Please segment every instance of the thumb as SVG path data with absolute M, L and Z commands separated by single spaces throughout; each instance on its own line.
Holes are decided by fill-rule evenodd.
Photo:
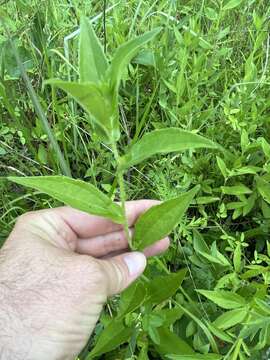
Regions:
M 129 252 L 104 260 L 98 260 L 101 266 L 104 274 L 106 278 L 105 280 L 107 284 L 107 297 L 121 292 L 126 288 L 142 274 L 146 266 L 146 258 L 144 254 L 139 252 Z

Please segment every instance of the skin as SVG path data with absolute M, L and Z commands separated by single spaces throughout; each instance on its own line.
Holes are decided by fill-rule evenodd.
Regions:
M 58 208 L 27 213 L 20 217 L 0 252 L 0 360 L 48 360 L 48 355 L 51 360 L 74 359 L 84 347 L 95 326 L 107 298 L 124 290 L 143 272 L 146 265 L 146 257 L 158 254 L 166 250 L 169 245 L 169 238 L 161 240 L 141 253 L 128 251 L 127 241 L 121 226 L 99 217 L 92 216 L 68 207 Z M 129 201 L 126 206 L 130 231 L 140 214 L 157 202 L 149 200 Z

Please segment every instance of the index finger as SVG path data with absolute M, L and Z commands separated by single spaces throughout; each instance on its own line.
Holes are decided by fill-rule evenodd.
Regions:
M 90 215 L 86 213 L 70 207 L 61 207 L 57 209 L 58 213 L 71 229 L 76 233 L 79 238 L 87 238 L 91 237 L 105 234 L 123 229 L 123 225 L 114 223 L 110 220 L 101 217 Z M 128 220 L 129 227 L 133 226 L 139 216 L 148 209 L 154 205 L 157 205 L 160 201 L 144 199 L 140 200 L 130 201 L 126 202 L 126 212 Z

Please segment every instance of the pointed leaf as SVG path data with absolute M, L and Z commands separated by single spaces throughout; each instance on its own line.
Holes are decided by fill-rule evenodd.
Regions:
M 239 195 L 248 194 L 252 193 L 252 190 L 251 190 L 246 186 L 243 184 L 238 184 L 240 185 L 230 186 L 221 186 L 221 189 L 223 193 L 229 195 L 233 195 L 237 196 Z
M 83 16 L 81 20 L 80 33 L 79 56 L 79 60 L 80 82 L 92 82 L 96 83 L 102 80 L 108 67 L 108 63 L 103 50 L 102 46 L 95 33 L 90 22 L 87 18 Z
M 154 314 L 156 312 L 165 319 L 163 322 L 163 326 L 166 327 L 168 327 L 178 320 L 184 315 L 184 311 L 182 309 L 175 307 L 176 308 L 166 309 L 159 309 L 155 311 L 154 310 Z
M 230 0 L 227 2 L 228 3 L 224 5 L 222 9 L 223 11 L 230 10 L 235 8 L 241 4 L 243 0 Z
M 216 157 L 218 166 L 222 174 L 225 179 L 228 177 L 228 172 L 229 172 L 224 161 L 219 157 L 218 156 Z
M 59 87 L 75 99 L 78 104 L 83 107 L 85 111 L 89 113 L 96 124 L 102 128 L 107 137 L 107 141 L 110 139 L 118 140 L 119 136 L 118 121 L 118 111 L 116 107 L 115 109 L 114 103 L 109 90 L 106 84 L 101 84 L 97 85 L 91 82 L 83 83 L 79 83 L 62 81 L 57 79 L 50 79 L 44 83 Z
M 130 286 L 122 293 L 121 298 L 119 311 L 118 316 L 118 318 L 136 310 L 143 302 L 145 298 L 146 294 L 146 288 L 141 281 L 137 281 Z
M 206 297 L 222 308 L 227 309 L 233 309 L 243 307 L 247 305 L 245 299 L 241 296 L 235 293 L 227 291 L 219 290 L 214 291 L 202 290 L 197 290 L 198 292 Z
M 191 190 L 183 194 L 178 197 L 164 202 L 158 205 L 152 207 L 139 217 L 135 225 L 135 230 L 134 234 L 133 243 L 134 247 L 140 250 L 167 236 L 174 228 L 180 222 L 181 218 L 184 214 L 188 208 L 192 200 L 197 193 L 200 187 L 196 186 Z
M 224 313 L 217 318 L 213 323 L 214 326 L 220 329 L 225 330 L 243 322 L 247 314 L 248 313 L 246 308 L 240 308 L 242 309 L 237 308 L 237 309 L 232 310 Z
M 99 337 L 95 346 L 86 359 L 87 360 L 93 359 L 93 357 L 99 356 L 110 351 L 114 349 L 120 345 L 128 341 L 131 336 L 133 329 L 125 326 L 121 320 L 113 320 L 104 330 Z
M 108 218 L 118 223 L 123 223 L 122 209 L 118 205 L 112 202 L 112 200 L 91 184 L 81 181 L 62 176 L 38 176 L 36 177 L 8 177 L 8 180 L 12 181 L 18 184 L 32 188 L 47 194 L 52 197 L 70 206 L 82 211 L 92 214 Z
M 263 179 L 258 177 L 256 180 L 258 190 L 260 194 L 267 203 L 270 204 L 270 184 L 266 181 Z
M 154 345 L 159 354 L 163 355 L 172 354 L 190 354 L 194 353 L 193 349 L 182 339 L 174 333 L 172 332 L 168 329 L 164 327 L 157 328 L 157 329 L 160 339 L 160 343 L 159 345 L 155 344 Z
M 123 71 L 131 60 L 137 53 L 142 46 L 154 38 L 161 30 L 161 28 L 157 28 L 133 39 L 125 43 L 117 49 L 110 66 L 109 71 L 108 77 L 110 80 L 111 85 L 111 89 L 117 92 Z
M 157 304 L 162 302 L 174 295 L 181 285 L 185 277 L 186 273 L 186 269 L 182 269 L 176 273 L 172 273 L 168 275 L 156 277 L 148 284 L 148 294 L 147 302 L 153 303 Z M 166 286 L 163 285 L 166 284 Z
M 183 151 L 188 149 L 205 148 L 218 148 L 218 145 L 211 141 L 197 134 L 176 128 L 165 128 L 167 129 L 155 130 L 145 135 L 136 143 L 131 147 L 127 153 L 122 159 L 122 167 L 127 168 L 140 162 L 156 154 L 160 154 Z

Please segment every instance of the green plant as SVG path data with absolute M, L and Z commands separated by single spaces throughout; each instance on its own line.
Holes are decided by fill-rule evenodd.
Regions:
M 145 359 L 150 358 L 203 359 L 220 357 L 224 360 L 266 359 L 270 342 L 268 334 L 269 276 L 270 161 L 269 132 L 269 3 L 264 0 L 232 0 L 141 1 L 131 0 L 127 2 L 106 2 L 114 7 L 106 15 L 107 54 L 138 30 L 142 32 L 162 26 L 162 30 L 151 48 L 141 49 L 125 70 L 119 92 L 121 137 L 117 143 L 121 161 L 125 160 L 132 167 L 118 166 L 124 173 L 127 198 L 151 197 L 165 200 L 175 198 L 195 185 L 200 185 L 200 189 L 180 223 L 172 233 L 170 249 L 164 256 L 151 260 L 140 285 L 131 288 L 119 298 L 110 300 L 92 339 L 80 358 L 84 359 L 97 344 L 107 344 L 101 359 Z M 36 4 L 33 0 L 8 2 L 2 6 L 11 17 L 9 23 L 14 40 L 37 95 L 47 113 L 49 122 L 75 178 L 85 179 L 100 189 L 110 198 L 120 200 L 115 163 L 111 151 L 113 145 L 98 141 L 98 127 L 65 93 L 54 88 L 41 86 L 42 80 L 56 75 L 60 78 L 77 79 L 77 41 L 70 41 L 69 56 L 62 55 L 63 37 L 77 28 L 76 21 L 80 14 L 95 15 L 92 19 L 102 18 L 102 2 L 91 1 L 81 2 L 79 7 L 68 2 L 50 0 Z M 0 52 L 8 61 L 1 64 L 0 89 L 1 147 L 7 152 L 0 156 L 1 175 L 42 175 L 59 174 L 59 162 L 42 124 L 36 117 L 21 78 L 4 33 L 0 25 Z M 158 130 L 161 139 L 164 127 L 182 129 L 192 133 L 199 132 L 225 148 L 220 151 L 190 150 L 176 151 L 164 157 L 158 155 L 149 159 L 139 156 L 135 146 L 133 153 L 135 162 L 128 160 L 129 150 L 144 138 L 152 149 L 150 130 Z M 3 182 L 1 186 L 0 242 L 4 240 L 18 215 L 28 210 L 58 205 L 57 201 L 36 191 L 24 190 L 14 184 Z M 159 290 L 181 267 L 188 270 L 180 287 L 180 275 L 176 281 L 177 289 L 173 295 L 173 287 L 166 287 L 169 296 L 151 306 L 144 300 L 154 288 L 148 289 L 153 280 L 163 277 L 155 286 Z M 121 324 L 119 337 L 109 338 L 110 329 L 116 329 Z M 99 35 L 104 31 L 99 20 L 95 20 L 95 29 Z M 26 140 L 24 146 L 19 139 L 18 129 Z M 191 349 L 194 355 L 185 356 Z M 133 240 L 133 247 L 141 246 Z M 126 314 L 122 306 L 127 303 Z M 119 316 L 117 323 L 111 319 Z M 139 306 L 133 301 L 138 297 Z
M 129 147 L 123 156 L 119 155 L 117 143 L 120 137 L 118 107 L 120 81 L 125 68 L 141 47 L 152 39 L 159 33 L 161 29 L 156 29 L 127 42 L 118 48 L 114 56 L 109 64 L 99 41 L 87 19 L 83 18 L 81 24 L 79 55 L 79 64 L 80 82 L 67 82 L 59 80 L 49 80 L 45 82 L 63 90 L 73 97 L 82 108 L 88 113 L 90 122 L 97 132 L 100 140 L 106 142 L 111 148 L 115 158 L 117 179 L 120 190 L 121 206 L 113 203 L 111 199 L 91 184 L 82 181 L 60 176 L 26 177 L 8 177 L 8 179 L 21 185 L 28 186 L 45 193 L 58 200 L 88 213 L 106 217 L 116 222 L 123 224 L 131 249 L 137 249 L 141 250 L 172 232 L 175 227 L 199 190 L 199 185 L 175 198 L 173 198 L 153 207 L 142 215 L 137 221 L 133 239 L 130 238 L 127 220 L 125 213 L 125 205 L 126 197 L 123 177 L 124 173 L 130 166 L 138 163 L 156 154 L 167 153 L 199 148 L 218 149 L 217 144 L 197 134 L 175 128 L 156 130 L 145 135 Z M 151 307 L 156 303 L 160 303 L 174 293 L 181 284 L 185 273 L 181 271 L 177 274 L 172 274 L 164 279 L 158 278 L 150 285 L 145 284 L 142 290 L 144 294 L 138 303 L 132 305 L 133 310 L 143 303 Z M 104 332 L 90 356 L 95 356 L 106 352 L 128 338 L 124 327 L 121 333 L 122 320 L 117 317 Z M 162 336 L 157 330 L 163 323 L 162 317 L 151 312 L 147 312 L 143 321 L 143 328 L 159 347 Z M 108 333 L 114 326 L 120 331 L 119 335 L 103 345 Z M 127 295 L 132 291 L 138 291 L 139 282 L 124 295 L 125 301 L 132 301 L 133 294 Z M 161 281 L 166 281 L 168 287 L 161 292 L 158 288 Z M 127 314 L 127 310 L 122 310 L 120 318 Z M 189 346 L 185 345 L 186 351 L 191 352 Z M 114 337 L 114 332 L 109 336 Z

